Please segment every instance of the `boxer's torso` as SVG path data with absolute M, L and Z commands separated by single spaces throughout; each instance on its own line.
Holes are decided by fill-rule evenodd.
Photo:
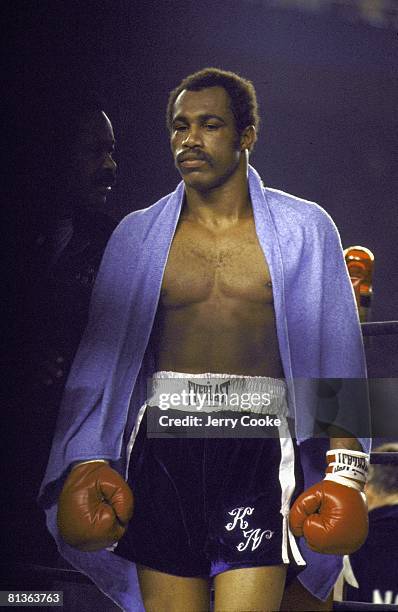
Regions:
M 210 228 L 183 216 L 180 221 L 172 243 L 164 275 L 156 323 L 157 369 L 196 373 L 207 372 L 222 372 L 257 376 L 283 377 L 276 331 L 272 289 L 269 270 L 256 235 L 254 220 L 252 214 L 225 228 L 221 225 Z

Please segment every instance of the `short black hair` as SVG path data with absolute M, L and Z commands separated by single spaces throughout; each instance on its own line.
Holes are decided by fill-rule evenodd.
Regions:
M 398 465 L 374 464 L 370 466 L 368 483 L 370 484 L 377 493 L 387 495 L 398 493 Z M 376 452 L 398 452 L 398 443 L 386 443 L 372 450 Z
M 231 109 L 235 118 L 237 131 L 240 133 L 247 127 L 252 125 L 258 130 L 260 122 L 256 92 L 252 82 L 244 78 L 233 72 L 227 71 L 212 67 L 207 67 L 184 78 L 176 88 L 170 92 L 167 108 L 167 112 L 166 117 L 168 130 L 171 131 L 172 125 L 173 108 L 176 100 L 180 93 L 185 90 L 192 91 L 199 91 L 206 88 L 213 87 L 223 87 L 229 95 L 231 105 Z

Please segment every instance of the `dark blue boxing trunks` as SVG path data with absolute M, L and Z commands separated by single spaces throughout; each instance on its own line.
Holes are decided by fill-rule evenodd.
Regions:
M 261 377 L 247 377 L 216 374 L 187 374 L 160 372 L 154 375 L 154 391 L 140 413 L 132 439 L 128 478 L 135 500 L 134 514 L 125 535 L 116 548 L 116 553 L 137 563 L 168 574 L 187 577 L 210 576 L 232 569 L 292 563 L 297 569 L 304 564 L 294 538 L 290 532 L 287 518 L 291 502 L 302 490 L 302 477 L 298 462 L 296 445 L 289 432 L 287 422 L 286 388 L 284 381 Z M 194 404 L 166 405 L 172 390 L 177 396 L 184 389 L 198 393 L 211 388 L 218 379 L 217 391 L 228 394 L 223 406 L 207 400 Z M 164 437 L 149 437 L 154 430 L 153 422 L 163 422 Z M 268 430 L 253 437 L 249 435 L 259 422 Z M 185 415 L 187 428 L 180 427 Z M 206 380 L 207 388 L 197 383 Z M 232 402 L 234 392 L 239 401 Z M 235 418 L 238 426 L 232 427 Z

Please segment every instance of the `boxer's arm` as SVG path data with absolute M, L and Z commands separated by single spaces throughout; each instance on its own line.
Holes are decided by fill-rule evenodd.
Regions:
M 330 450 L 336 449 L 340 449 L 353 450 L 363 452 L 363 447 L 356 438 L 352 438 L 330 437 Z
M 334 427 L 329 430 L 330 444 L 330 450 L 336 449 L 340 449 L 353 450 L 362 452 L 363 448 L 359 441 L 356 438 L 340 429 Z
M 292 507 L 290 515 L 290 525 L 295 536 L 304 536 L 309 547 L 316 552 L 331 554 L 349 554 L 359 548 L 366 538 L 368 529 L 367 506 L 365 496 L 363 492 L 369 463 L 369 456 L 362 451 L 362 447 L 358 440 L 344 431 L 334 427 L 330 441 L 330 450 L 327 454 L 327 463 L 325 479 L 311 487 L 299 496 Z

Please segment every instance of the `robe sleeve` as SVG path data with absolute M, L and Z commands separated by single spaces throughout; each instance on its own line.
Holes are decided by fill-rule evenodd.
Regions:
M 316 418 L 320 421 L 325 421 L 351 434 L 358 439 L 367 453 L 370 448 L 370 409 L 364 348 L 359 319 L 353 290 L 344 257 L 339 234 L 332 220 L 327 216 L 328 223 L 324 234 L 322 315 L 321 368 L 321 377 L 318 389 L 318 408 Z
M 118 227 L 112 235 L 104 253 L 91 298 L 89 320 L 78 349 L 67 381 L 59 412 L 47 469 L 39 494 L 38 502 L 45 507 L 54 502 L 59 494 L 71 463 L 87 459 L 103 458 L 116 462 L 119 458 L 115 448 L 114 440 L 122 437 L 124 422 L 122 417 L 118 423 L 114 419 L 110 422 L 107 398 L 110 393 L 109 384 L 110 374 L 115 368 L 129 314 L 128 278 L 132 268 L 136 265 L 134 236 L 128 237 L 126 218 Z M 128 225 L 133 220 L 129 217 Z

